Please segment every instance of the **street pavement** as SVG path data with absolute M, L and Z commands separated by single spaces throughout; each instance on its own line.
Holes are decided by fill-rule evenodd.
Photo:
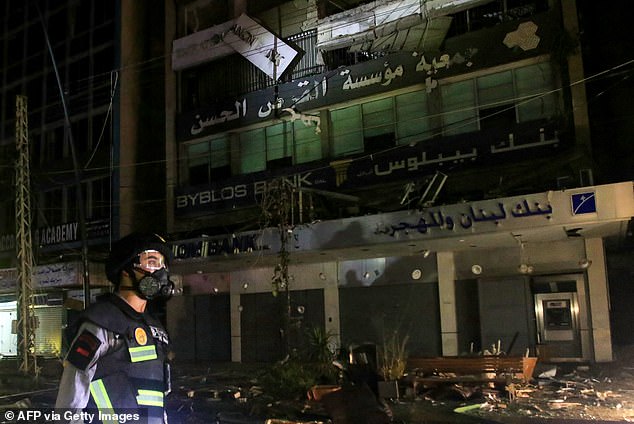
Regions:
M 293 402 L 273 402 L 263 405 L 255 377 L 259 365 L 230 363 L 224 364 L 198 363 L 174 365 L 173 391 L 167 399 L 169 424 L 192 424 L 207 423 L 230 424 L 292 424 L 296 423 L 379 424 L 390 422 L 396 424 L 439 424 L 444 423 L 467 424 L 528 424 L 621 423 L 634 422 L 634 386 L 634 379 L 628 367 L 618 371 L 619 379 L 612 377 L 598 378 L 572 373 L 543 384 L 534 384 L 524 390 L 529 394 L 511 400 L 502 392 L 477 393 L 467 399 L 457 395 L 456 391 L 430 392 L 386 400 L 389 421 L 385 421 L 353 409 L 360 405 L 352 401 L 347 404 L 349 414 L 345 417 L 330 415 L 320 402 L 301 400 Z M 2 359 L 0 363 L 0 411 L 11 407 L 53 409 L 61 367 L 59 359 L 42 362 L 42 372 L 35 385 L 28 376 L 21 375 L 14 364 Z

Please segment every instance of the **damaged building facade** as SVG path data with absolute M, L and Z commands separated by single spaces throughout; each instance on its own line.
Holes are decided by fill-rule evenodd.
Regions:
M 610 251 L 631 239 L 634 202 L 632 182 L 600 181 L 593 161 L 584 74 L 576 2 L 539 0 L 267 1 L 227 0 L 100 2 L 81 1 L 52 3 L 42 11 L 59 64 L 73 126 L 66 129 L 57 87 L 37 11 L 31 3 L 5 2 L 4 31 L 1 146 L 9 151 L 13 141 L 13 96 L 27 91 L 30 109 L 36 269 L 35 286 L 42 311 L 39 354 L 58 355 L 63 350 L 60 329 L 75 312 L 70 307 L 83 299 L 82 234 L 74 169 L 81 168 L 90 282 L 95 294 L 109 287 L 101 268 L 111 241 L 134 230 L 163 232 L 172 243 L 176 259 L 171 269 L 183 292 L 166 303 L 167 324 L 180 360 L 259 362 L 283 358 L 285 288 L 289 288 L 293 348 L 303 345 L 302 331 L 317 325 L 333 336 L 333 347 L 382 344 L 394 333 L 407 338 L 411 356 L 453 355 L 490 350 L 562 361 L 612 361 L 609 282 L 623 277 L 608 266 Z M 15 235 L 12 196 L 2 196 L 0 208 L 0 318 L 3 324 L 15 320 Z M 278 184 L 290 189 L 282 207 L 288 208 L 285 236 L 266 217 Z M 280 249 L 288 252 L 288 277 L 277 296 L 272 296 Z M 0 335 L 3 356 L 15 354 L 15 337 L 8 329 Z M 78 148 L 75 165 L 67 141 L 71 132 Z
M 554 361 L 611 361 L 612 355 L 606 243 L 624 238 L 634 211 L 632 182 L 595 186 L 575 2 L 404 1 L 366 2 L 293 1 L 256 5 L 251 2 L 177 2 L 166 28 L 175 28 L 166 65 L 175 71 L 165 87 L 178 105 L 166 128 L 174 133 L 173 156 L 167 162 L 168 184 L 172 184 L 167 208 L 169 233 L 187 236 L 174 241 L 175 271 L 182 276 L 184 295 L 168 303 L 169 324 L 181 358 L 253 362 L 280 360 L 284 352 L 279 296 L 271 296 L 280 250 L 289 252 L 288 281 L 291 323 L 297 328 L 324 327 L 341 348 L 369 343 L 380 346 L 394 333 L 408 337 L 408 352 L 415 356 L 451 355 L 500 349 L 509 354 L 527 354 Z M 276 180 L 293 188 L 288 196 L 289 222 L 278 228 L 267 227 L 262 209 Z M 295 347 L 301 346 L 301 335 L 296 335 Z

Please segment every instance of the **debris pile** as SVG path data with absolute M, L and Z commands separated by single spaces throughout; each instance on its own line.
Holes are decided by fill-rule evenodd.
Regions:
M 525 418 L 619 421 L 634 422 L 634 372 L 634 361 L 586 366 L 573 365 L 563 366 L 543 364 L 529 383 L 517 382 L 502 384 L 471 382 L 426 387 L 415 393 L 407 386 L 401 398 L 387 400 L 387 405 L 393 414 L 388 414 L 393 423 L 447 422 L 456 423 L 473 423 L 473 416 L 501 423 L 513 423 L 518 417 Z M 257 378 L 263 365 L 253 364 L 226 363 L 181 365 L 174 367 L 172 393 L 167 398 L 170 424 L 228 423 L 289 424 L 338 424 L 337 420 L 354 402 L 334 395 L 329 404 L 317 400 L 315 396 L 292 400 L 281 400 L 274 397 L 261 386 Z M 7 379 L 8 373 L 2 373 L 0 379 L 0 408 L 31 407 L 53 407 L 57 382 L 53 377 L 41 379 L 37 387 L 20 386 L 15 379 Z
M 615 384 L 615 378 L 607 376 L 593 376 L 588 367 L 581 366 L 559 376 L 557 366 L 541 374 L 529 384 L 520 384 L 514 383 L 506 386 L 504 391 L 491 390 L 484 392 L 481 401 L 457 411 L 498 420 L 508 417 L 524 416 L 529 417 L 598 420 L 617 420 L 634 421 L 634 386 L 630 387 L 631 375 L 622 375 L 618 377 L 619 384 Z

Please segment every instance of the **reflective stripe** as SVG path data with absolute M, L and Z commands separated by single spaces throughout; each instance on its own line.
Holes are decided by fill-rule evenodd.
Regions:
M 146 361 L 150 360 L 157 359 L 156 347 L 153 345 L 146 346 L 134 347 L 129 348 L 130 357 L 132 362 L 137 362 Z
M 159 407 L 163 407 L 164 404 L 163 399 L 163 392 L 143 389 L 139 389 L 138 394 L 136 398 L 139 405 L 155 406 Z
M 113 414 L 114 410 L 104 385 L 103 380 L 99 379 L 101 380 L 96 380 L 90 383 L 90 391 L 92 396 L 99 411 L 107 415 L 109 414 Z M 118 420 L 113 419 L 111 420 L 103 420 L 104 424 L 118 424 Z

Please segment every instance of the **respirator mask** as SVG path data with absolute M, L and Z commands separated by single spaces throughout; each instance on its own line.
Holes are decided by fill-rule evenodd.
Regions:
M 147 250 L 140 253 L 138 257 L 138 261 L 134 265 L 134 269 L 143 275 L 139 278 L 135 275 L 133 279 L 136 290 L 143 299 L 150 300 L 161 298 L 169 299 L 173 295 L 175 287 L 173 282 L 169 278 L 169 274 L 165 264 L 163 255 L 159 252 L 154 250 Z

